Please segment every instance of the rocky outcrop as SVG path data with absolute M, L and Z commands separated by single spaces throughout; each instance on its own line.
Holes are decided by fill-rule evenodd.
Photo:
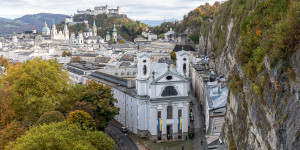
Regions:
M 210 65 L 216 68 L 220 74 L 224 74 L 228 81 L 230 91 L 228 98 L 227 110 L 225 118 L 225 122 L 221 136 L 230 149 L 248 149 L 259 150 L 257 149 L 269 150 L 273 149 L 278 150 L 295 150 L 300 149 L 300 59 L 299 36 L 298 37 L 298 42 L 294 43 L 296 46 L 291 47 L 290 53 L 284 58 L 287 62 L 284 64 L 290 64 L 280 66 L 280 62 L 272 62 L 272 55 L 263 55 L 263 69 L 257 72 L 253 78 L 250 78 L 249 67 L 245 69 L 247 65 L 241 63 L 238 59 L 242 59 L 236 54 L 240 49 L 240 43 L 243 23 L 247 22 L 249 15 L 255 11 L 259 4 L 260 0 L 250 0 L 244 3 L 237 0 L 231 0 L 222 4 L 219 11 L 213 16 L 213 20 L 209 24 L 210 29 L 206 26 L 202 26 L 200 30 L 199 45 L 201 52 L 207 50 L 211 60 Z M 300 6 L 297 2 L 290 0 L 288 4 Z M 260 35 L 260 29 L 253 33 Z M 244 8 L 243 13 L 237 12 Z M 264 41 L 259 42 L 264 44 Z

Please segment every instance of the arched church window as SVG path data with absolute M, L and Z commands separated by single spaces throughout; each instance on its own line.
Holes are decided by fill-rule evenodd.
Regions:
M 146 75 L 147 73 L 147 68 L 145 64 L 143 67 L 143 74 Z
M 183 64 L 183 70 L 185 74 L 186 71 L 186 63 Z
M 163 91 L 161 96 L 164 96 L 162 97 L 167 96 L 174 96 L 178 95 L 178 93 L 174 87 L 175 86 L 169 86 L 165 87 L 165 89 Z

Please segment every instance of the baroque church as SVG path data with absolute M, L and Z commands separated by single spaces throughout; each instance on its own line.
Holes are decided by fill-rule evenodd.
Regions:
M 149 53 L 143 52 L 137 54 L 137 71 L 135 83 L 135 87 L 131 85 L 133 82 L 130 80 L 126 81 L 122 79 L 96 71 L 89 75 L 83 77 L 83 84 L 86 84 L 90 79 L 104 84 L 111 87 L 114 97 L 117 101 L 114 105 L 120 109 L 119 115 L 115 115 L 115 119 L 124 126 L 141 138 L 147 138 L 153 141 L 171 141 L 182 140 L 188 137 L 189 115 L 189 105 L 190 99 L 188 95 L 189 89 L 189 59 L 190 53 L 186 51 L 180 51 L 176 53 L 176 68 L 170 66 L 170 64 L 164 63 L 151 62 L 151 56 Z
M 136 78 L 136 92 L 138 101 L 138 106 L 137 108 L 139 113 L 138 118 L 138 127 L 137 134 L 142 137 L 147 137 L 151 140 L 160 141 L 173 140 L 186 138 L 188 133 L 189 117 L 189 104 L 190 100 L 188 96 L 189 88 L 189 52 L 185 51 L 176 52 L 176 68 L 171 67 L 170 64 L 162 63 L 155 63 L 157 62 L 150 63 L 150 54 L 142 52 L 137 55 L 138 63 L 138 72 Z
M 105 40 L 100 36 L 97 35 L 97 27 L 95 21 L 96 20 L 94 20 L 92 29 L 91 29 L 87 23 L 86 26 L 83 31 L 83 33 L 78 33 L 78 35 L 76 38 L 75 33 L 72 33 L 70 37 L 70 43 L 74 45 L 76 45 L 80 47 L 93 48 L 100 48 L 105 44 Z
M 64 25 L 64 27 L 63 31 L 57 31 L 56 26 L 53 20 L 53 24 L 51 30 L 48 28 L 46 21 L 45 24 L 45 25 L 42 29 L 42 36 L 46 38 L 51 38 L 52 41 L 56 40 L 61 41 L 69 41 L 69 32 L 67 24 Z

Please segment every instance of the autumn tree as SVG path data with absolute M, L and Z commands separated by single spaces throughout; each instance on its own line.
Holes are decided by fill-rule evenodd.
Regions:
M 0 56 L 0 66 L 2 66 L 7 67 L 9 63 L 9 62 L 10 61 L 2 56 Z
M 88 128 L 91 129 L 95 129 L 95 123 L 93 119 L 89 114 L 89 113 L 86 112 L 82 110 L 76 110 L 74 111 L 69 113 L 69 115 L 67 119 L 65 120 L 69 123 L 75 123 L 79 124 L 82 129 Z
M 121 40 L 120 39 L 119 44 L 124 44 L 125 42 L 125 40 Z
M 171 52 L 170 53 L 171 58 L 175 64 L 176 60 L 176 55 L 175 51 L 173 51 Z
M 77 63 L 82 60 L 81 57 L 77 56 L 75 56 L 71 58 L 70 62 L 73 63 Z
M 118 101 L 114 98 L 110 87 L 94 81 L 89 81 L 85 86 L 85 90 L 82 94 L 82 97 L 80 101 L 83 101 L 91 103 L 94 108 L 95 115 L 95 119 L 94 119 L 97 125 L 97 129 L 103 130 L 105 127 L 108 121 L 112 119 L 115 115 L 119 114 L 119 108 L 118 108 L 114 106 L 114 102 Z
M 72 56 L 72 53 L 70 52 L 64 51 L 62 54 L 63 57 L 68 56 Z
M 39 58 L 35 58 L 35 59 L 27 61 L 18 65 L 9 65 L 6 71 L 6 75 L 1 79 L 3 84 L 3 88 L 9 92 L 8 96 L 4 98 L 8 108 L 13 111 L 15 119 L 22 120 L 27 123 L 34 123 L 43 113 L 51 111 L 56 108 L 56 104 L 63 100 L 62 93 L 69 87 L 68 80 L 68 76 L 67 72 L 62 69 L 63 68 L 61 64 L 57 63 L 57 61 L 53 59 L 49 60 L 43 60 Z
M 0 148 L 1 150 L 5 148 L 3 147 L 6 146 L 10 141 L 14 141 L 19 137 L 25 133 L 26 131 L 25 127 L 21 125 L 21 123 L 15 120 L 13 121 L 8 125 L 4 129 L 0 130 Z
M 100 131 L 82 130 L 81 127 L 76 124 L 71 124 L 64 121 L 63 122 L 53 123 L 48 124 L 50 125 L 45 125 L 32 128 L 24 135 L 20 138 L 19 138 L 14 142 L 10 142 L 6 149 L 11 150 L 11 149 L 18 150 L 23 150 L 24 148 L 29 149 L 58 149 L 62 150 L 73 149 L 78 149 L 101 150 L 109 150 L 117 148 L 115 142 L 104 133 Z
M 35 124 L 36 125 L 43 125 L 44 123 L 47 124 L 54 122 L 60 122 L 65 120 L 65 118 L 63 114 L 61 112 L 57 111 L 49 111 L 51 112 L 47 112 L 42 115 L 41 116 Z
M 84 90 L 84 85 L 74 84 L 73 86 L 73 84 L 64 92 L 63 97 L 64 100 L 59 103 L 57 109 L 59 111 L 64 114 L 66 114 L 72 110 L 83 110 L 87 112 L 89 112 L 84 109 L 73 109 L 74 106 L 75 108 L 76 102 L 78 102 L 81 98 L 81 94 L 85 89 Z

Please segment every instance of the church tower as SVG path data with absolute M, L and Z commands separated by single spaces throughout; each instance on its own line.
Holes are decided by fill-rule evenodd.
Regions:
M 112 40 L 117 42 L 117 31 L 114 23 L 112 34 Z
M 106 40 L 107 42 L 111 40 L 110 39 L 109 31 L 107 31 Z
M 12 38 L 12 42 L 16 45 L 17 45 L 18 39 L 16 33 L 14 31 Z
M 64 40 L 68 41 L 69 39 L 69 33 L 68 26 L 65 22 L 64 28 L 64 32 L 63 30 L 64 36 Z
M 36 29 L 34 25 L 32 32 L 34 34 L 36 34 Z
M 148 93 L 148 85 L 147 81 L 150 76 L 150 54 L 143 52 L 137 54 L 138 64 L 137 62 L 138 72 L 136 77 L 136 81 L 137 93 L 139 95 L 147 95 Z
M 93 26 L 93 36 L 97 36 L 97 29 L 95 21 L 95 17 L 94 19 Z
M 190 56 L 189 52 L 182 50 L 177 52 L 176 53 L 176 67 L 177 71 L 181 74 L 180 75 L 186 78 L 190 77 L 189 76 L 189 54 Z
M 77 36 L 78 41 L 79 42 L 77 43 L 82 45 L 84 42 L 83 34 L 82 33 L 78 33 L 78 38 Z
M 53 19 L 53 24 L 51 30 L 51 39 L 54 40 L 56 39 L 57 31 L 56 26 L 54 22 L 54 21 Z

